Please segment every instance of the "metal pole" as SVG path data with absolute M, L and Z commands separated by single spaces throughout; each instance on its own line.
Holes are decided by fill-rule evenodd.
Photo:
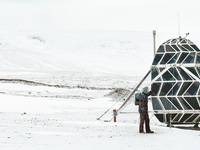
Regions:
M 156 30 L 153 30 L 153 44 L 154 56 L 156 52 Z
M 130 99 L 138 89 L 140 86 L 149 75 L 151 73 L 151 69 L 150 69 L 140 82 L 138 84 L 135 88 L 128 96 L 125 100 L 123 104 L 117 109 L 117 114 L 120 112 L 123 107 L 127 104 Z

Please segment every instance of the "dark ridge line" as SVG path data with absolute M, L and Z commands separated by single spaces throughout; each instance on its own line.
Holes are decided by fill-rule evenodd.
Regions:
M 0 83 L 2 81 L 8 82 L 23 83 L 28 85 L 43 86 L 54 87 L 61 88 L 65 88 L 72 89 L 77 88 L 91 90 L 114 90 L 117 88 L 105 88 L 101 87 L 103 88 L 99 87 L 87 87 L 78 85 L 76 86 L 59 85 L 55 85 L 44 83 L 33 81 L 21 79 L 0 79 Z
M 61 96 L 63 95 L 54 95 L 56 96 L 51 95 L 47 96 L 49 95 L 35 95 L 21 94 L 8 93 L 4 92 L 0 92 L 0 94 L 12 95 L 17 96 L 31 97 L 42 98 L 55 98 L 70 99 L 85 99 L 89 100 L 94 99 L 94 97 L 90 97 L 80 96 L 73 95 L 69 96 L 65 95 Z

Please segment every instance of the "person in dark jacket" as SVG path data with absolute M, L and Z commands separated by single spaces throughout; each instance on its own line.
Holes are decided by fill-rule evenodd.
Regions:
M 148 113 L 148 96 L 152 95 L 151 94 L 151 91 L 148 90 L 148 87 L 144 87 L 142 90 L 142 92 L 139 97 L 139 111 L 138 109 L 140 116 L 140 120 L 139 131 L 140 133 L 144 133 L 144 123 L 145 125 L 146 133 L 153 133 L 155 132 L 151 131 L 149 123 L 150 123 L 150 121 Z

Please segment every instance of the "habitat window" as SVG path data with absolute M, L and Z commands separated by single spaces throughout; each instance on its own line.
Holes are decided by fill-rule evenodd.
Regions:
M 195 51 L 188 45 L 182 45 L 183 47 L 189 51 Z
M 151 86 L 152 96 L 158 95 L 158 94 L 160 87 L 161 83 L 153 83 Z
M 195 45 L 191 45 L 191 47 L 197 51 L 200 51 L 198 47 Z
M 174 38 L 171 42 L 171 43 L 176 44 L 177 40 L 175 39 Z
M 181 97 L 178 97 L 179 101 L 185 110 L 192 110 L 191 106 Z
M 176 122 L 178 122 L 183 114 L 180 114 L 176 115 L 176 116 L 173 121 Z
M 170 45 L 166 45 L 166 51 L 169 52 L 174 52 L 175 51 Z
M 162 110 L 162 107 L 158 99 L 156 98 L 152 98 L 153 111 L 154 110 Z
M 166 68 L 159 68 L 159 71 L 161 72 Z
M 168 93 L 175 83 L 176 82 L 172 82 L 170 83 L 163 83 L 162 88 L 160 94 L 160 96 L 164 96 Z
M 184 99 L 194 108 L 192 109 L 199 110 L 200 108 L 196 98 L 194 97 L 184 97 Z
M 161 102 L 163 105 L 166 111 L 167 110 L 176 110 L 176 108 L 170 103 L 168 99 L 164 97 L 160 97 Z
M 196 69 L 199 75 L 200 75 L 200 67 L 196 67 Z
M 192 83 L 193 82 L 184 82 L 181 87 L 180 91 L 179 91 L 178 95 L 183 95 L 183 94 L 188 88 Z
M 188 123 L 194 123 L 194 121 L 198 116 L 200 114 L 192 114 L 194 115 L 187 120 L 185 121 Z
M 181 80 L 180 74 L 179 76 L 177 69 L 176 71 L 176 68 L 170 68 L 169 71 L 177 80 Z
M 198 75 L 196 69 L 193 67 L 188 67 L 187 69 L 198 78 Z
M 157 65 L 158 63 L 161 59 L 163 55 L 164 54 L 156 54 L 153 62 L 153 65 Z
M 183 63 L 194 63 L 195 53 L 190 53 L 184 61 Z
M 176 62 L 178 57 L 180 54 L 181 53 L 178 53 L 174 55 L 172 59 L 167 63 L 170 64 L 171 64 Z
M 158 49 L 157 52 L 165 52 L 164 47 L 162 44 Z
M 192 85 L 191 87 L 190 85 L 190 87 L 186 92 L 184 95 L 196 95 L 199 87 L 199 83 L 198 82 L 194 82 Z
M 164 115 L 162 114 L 155 114 L 156 118 L 161 122 L 164 122 Z
M 178 68 L 179 73 L 180 71 L 181 77 L 185 80 L 192 80 L 192 79 L 185 71 L 180 68 Z
M 179 110 L 183 110 L 183 109 L 180 104 L 175 97 L 169 97 L 168 100 L 169 98 L 170 102 L 174 104 Z
M 182 51 L 188 52 L 189 51 L 180 45 L 178 45 L 179 49 Z
M 181 56 L 180 56 L 178 61 L 176 62 L 178 63 L 182 63 L 182 62 L 186 57 L 189 53 L 182 53 Z
M 200 115 L 196 120 L 195 122 L 200 122 Z
M 151 70 L 151 79 L 153 80 L 159 73 L 157 68 L 155 67 L 154 66 Z
M 196 63 L 200 63 L 200 53 L 197 53 Z
M 163 58 L 160 64 L 165 64 L 176 54 L 172 53 L 166 53 Z
M 174 81 L 175 80 L 173 76 L 167 71 L 162 75 L 164 81 Z
M 187 43 L 187 41 L 185 40 L 181 40 L 182 45 L 183 44 Z
M 175 96 L 173 95 L 177 95 L 177 92 L 181 85 L 181 82 L 176 83 L 175 85 L 170 91 L 168 95 Z
M 168 122 L 172 122 L 172 121 L 176 116 L 176 114 L 166 114 L 166 121 Z
M 194 114 L 184 114 L 180 121 L 180 122 L 184 122 L 185 121 Z
M 180 49 L 175 45 L 171 45 L 176 51 L 180 51 Z

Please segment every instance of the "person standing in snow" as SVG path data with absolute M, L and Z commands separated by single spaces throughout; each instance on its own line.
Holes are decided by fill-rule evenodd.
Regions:
M 140 133 L 144 133 L 144 123 L 145 125 L 146 133 L 153 133 L 155 132 L 151 131 L 150 126 L 150 121 L 148 113 L 148 96 L 152 95 L 151 94 L 151 91 L 149 91 L 148 87 L 144 87 L 142 90 L 142 94 L 141 92 L 138 98 L 139 98 L 139 111 L 138 109 L 140 116 L 139 132 Z

